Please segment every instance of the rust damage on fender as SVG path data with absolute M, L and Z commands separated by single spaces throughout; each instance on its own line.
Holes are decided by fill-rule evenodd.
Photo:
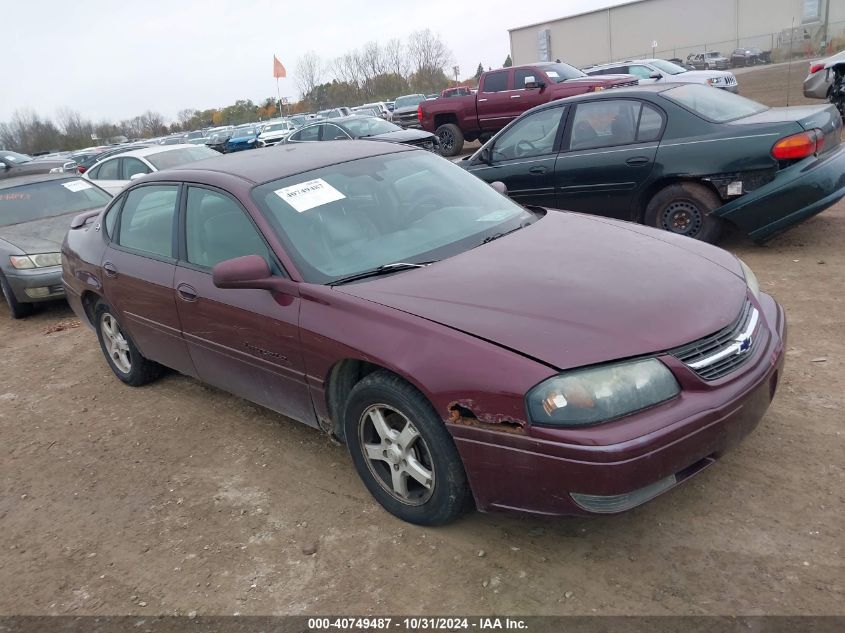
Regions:
M 468 399 L 464 400 L 457 400 L 449 403 L 448 408 L 449 413 L 448 418 L 449 423 L 473 426 L 509 433 L 522 433 L 526 422 L 522 420 L 513 418 L 502 414 L 493 414 L 477 410 L 477 406 L 474 400 Z

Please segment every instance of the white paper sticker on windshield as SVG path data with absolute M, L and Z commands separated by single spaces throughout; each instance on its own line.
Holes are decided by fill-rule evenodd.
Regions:
M 553 78 L 559 78 L 559 74 L 555 71 L 551 70 L 546 70 L 546 75 Z
M 92 187 L 92 185 L 83 180 L 76 180 L 62 184 L 65 188 L 73 192 L 77 192 L 82 190 L 87 189 Z
M 15 162 L 17 160 L 15 156 L 14 156 L 6 155 L 8 156 L 4 156 L 4 159 L 8 161 Z
M 276 190 L 273 192 L 300 213 L 311 209 L 320 206 L 346 198 L 343 194 L 322 179 L 318 178 L 306 182 Z

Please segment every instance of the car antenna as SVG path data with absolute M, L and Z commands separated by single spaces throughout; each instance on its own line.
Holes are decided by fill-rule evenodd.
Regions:
M 793 60 L 793 43 L 795 36 L 795 18 L 793 15 L 792 20 L 792 25 L 790 35 L 789 55 L 787 79 L 786 107 L 789 108 L 789 103 L 791 84 L 791 72 Z

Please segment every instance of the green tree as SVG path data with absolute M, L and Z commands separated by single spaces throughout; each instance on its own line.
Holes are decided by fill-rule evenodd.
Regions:
M 480 79 L 480 78 L 484 71 L 483 65 L 480 62 L 474 76 L 476 80 Z
M 513 66 L 512 65 L 512 60 L 510 55 L 508 54 L 507 58 L 506 59 L 503 64 L 504 69 L 505 68 Z

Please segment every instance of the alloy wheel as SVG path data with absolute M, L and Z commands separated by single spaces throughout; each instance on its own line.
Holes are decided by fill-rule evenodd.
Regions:
M 454 136 L 451 132 L 447 130 L 442 131 L 438 132 L 437 137 L 441 146 L 441 148 L 448 152 L 451 151 L 454 145 Z
M 117 368 L 123 373 L 128 374 L 132 368 L 131 360 L 128 343 L 121 330 L 115 318 L 109 313 L 104 313 L 101 318 L 100 325 L 104 343 L 109 357 Z
M 380 486 L 394 498 L 407 505 L 422 505 L 433 495 L 435 481 L 435 471 L 430 450 L 414 424 L 400 412 L 387 405 L 377 404 L 366 409 L 362 414 L 358 425 L 361 450 L 368 468 Z

